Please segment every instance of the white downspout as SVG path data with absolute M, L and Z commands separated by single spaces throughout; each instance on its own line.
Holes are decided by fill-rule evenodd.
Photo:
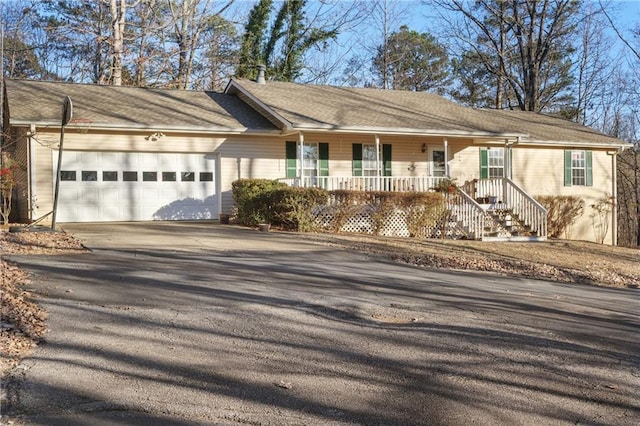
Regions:
M 215 188 L 216 194 L 217 212 L 217 219 L 220 220 L 220 216 L 222 213 L 222 203 L 223 203 L 221 186 L 222 184 L 221 156 L 220 153 L 214 153 L 215 159 Z
M 303 169 L 304 147 L 304 136 L 302 132 L 299 132 L 298 137 L 299 148 L 298 153 L 298 165 L 299 163 L 298 172 L 298 178 L 301 186 L 304 187 L 303 174 Z
M 444 147 L 444 154 L 445 170 L 445 174 L 446 178 L 450 178 L 450 173 L 448 161 L 449 161 L 448 144 L 448 139 L 444 137 L 443 141 Z
M 612 244 L 614 247 L 617 243 L 617 151 L 612 157 Z
M 33 202 L 34 194 L 33 182 L 36 182 L 35 151 L 35 141 L 34 136 L 36 132 L 36 128 L 35 124 L 31 124 L 28 138 L 27 151 L 28 158 L 27 177 L 27 205 L 28 219 L 33 221 L 36 216 L 35 207 Z
M 511 167 L 512 169 L 511 158 L 511 153 L 512 145 L 510 144 L 508 139 L 506 139 L 505 142 L 504 164 L 505 166 L 505 177 L 511 179 L 512 177 L 512 172 Z
M 380 191 L 380 176 L 382 175 L 381 170 L 380 149 L 380 140 L 378 134 L 374 135 L 375 139 L 376 159 L 376 190 Z

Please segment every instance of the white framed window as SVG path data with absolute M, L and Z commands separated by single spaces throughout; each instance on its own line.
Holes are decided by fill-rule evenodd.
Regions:
M 593 186 L 593 155 L 592 151 L 586 150 L 566 150 L 564 154 L 564 182 L 565 186 Z
M 306 143 L 303 145 L 302 166 L 302 173 L 304 177 L 316 177 L 320 174 L 318 173 L 319 157 L 319 147 L 318 143 Z
M 487 150 L 488 170 L 488 178 L 500 178 L 505 176 L 504 169 L 505 164 L 504 159 L 504 148 L 493 148 L 493 147 Z
M 362 144 L 362 176 L 377 176 L 378 174 L 377 158 L 376 151 L 376 144 Z
M 571 181 L 572 185 L 581 186 L 586 186 L 586 156 L 585 151 L 571 151 Z

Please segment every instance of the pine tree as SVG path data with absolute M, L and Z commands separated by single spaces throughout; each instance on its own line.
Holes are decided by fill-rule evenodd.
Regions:
M 431 91 L 442 94 L 449 82 L 448 56 L 445 47 L 438 43 L 433 35 L 426 33 L 419 33 L 403 25 L 399 31 L 391 34 L 387 41 L 386 45 L 379 46 L 377 55 L 374 59 L 374 66 L 381 77 L 386 75 L 392 89 L 397 89 L 417 91 Z
M 239 64 L 236 73 L 237 77 L 254 79 L 256 76 L 256 65 L 265 63 L 264 53 L 264 35 L 268 25 L 268 20 L 272 8 L 273 0 L 259 0 L 250 12 L 249 16 L 242 39 L 242 43 L 239 56 Z
M 330 29 L 309 27 L 305 13 L 306 0 L 288 0 L 283 2 L 274 19 L 272 25 L 268 28 L 269 16 L 272 11 L 272 0 L 260 0 L 251 11 L 245 30 L 240 55 L 240 62 L 236 75 L 245 78 L 256 78 L 256 65 L 261 64 L 267 66 L 267 73 L 270 79 L 282 81 L 293 81 L 300 76 L 303 68 L 302 61 L 305 53 L 314 46 L 322 45 L 339 34 L 336 27 Z

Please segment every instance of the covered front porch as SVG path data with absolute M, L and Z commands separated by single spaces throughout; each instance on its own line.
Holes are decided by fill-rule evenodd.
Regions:
M 323 188 L 329 191 L 345 190 L 354 191 L 369 191 L 418 192 L 435 191 L 443 193 L 445 202 L 442 207 L 447 213 L 434 220 L 434 224 L 428 233 L 431 237 L 442 238 L 505 241 L 544 241 L 547 237 L 547 210 L 509 178 L 474 179 L 457 186 L 448 176 L 426 176 L 422 177 L 404 176 L 364 176 L 348 177 L 312 176 L 312 177 L 280 179 L 289 186 Z M 373 233 L 375 227 L 368 223 L 367 212 L 363 209 L 357 224 L 343 227 L 342 231 Z M 404 231 L 402 217 L 403 213 L 398 212 L 394 220 L 387 227 L 393 235 L 401 235 Z
M 357 135 L 342 135 L 339 139 L 322 142 L 321 136 L 299 132 L 297 140 L 286 142 L 286 177 L 279 180 L 290 186 L 323 188 L 329 191 L 402 192 L 439 192 L 445 194 L 446 202 L 443 208 L 449 212 L 446 223 L 441 223 L 435 234 L 447 238 L 524 240 L 545 240 L 547 235 L 546 210 L 511 179 L 512 151 L 517 142 L 515 138 L 489 139 L 462 137 L 363 134 Z

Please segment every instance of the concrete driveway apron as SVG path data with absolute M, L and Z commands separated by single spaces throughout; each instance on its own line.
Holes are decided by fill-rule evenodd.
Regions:
M 5 384 L 6 400 L 2 415 L 26 424 L 169 424 L 173 425 L 238 424 L 310 425 L 353 424 L 588 424 L 633 425 L 639 423 L 639 291 L 566 285 L 480 273 L 427 270 L 303 240 L 305 236 L 202 223 L 70 224 L 64 228 L 84 241 L 93 252 L 78 255 L 13 257 L 33 275 L 30 287 L 49 313 L 49 331 L 45 340 Z

